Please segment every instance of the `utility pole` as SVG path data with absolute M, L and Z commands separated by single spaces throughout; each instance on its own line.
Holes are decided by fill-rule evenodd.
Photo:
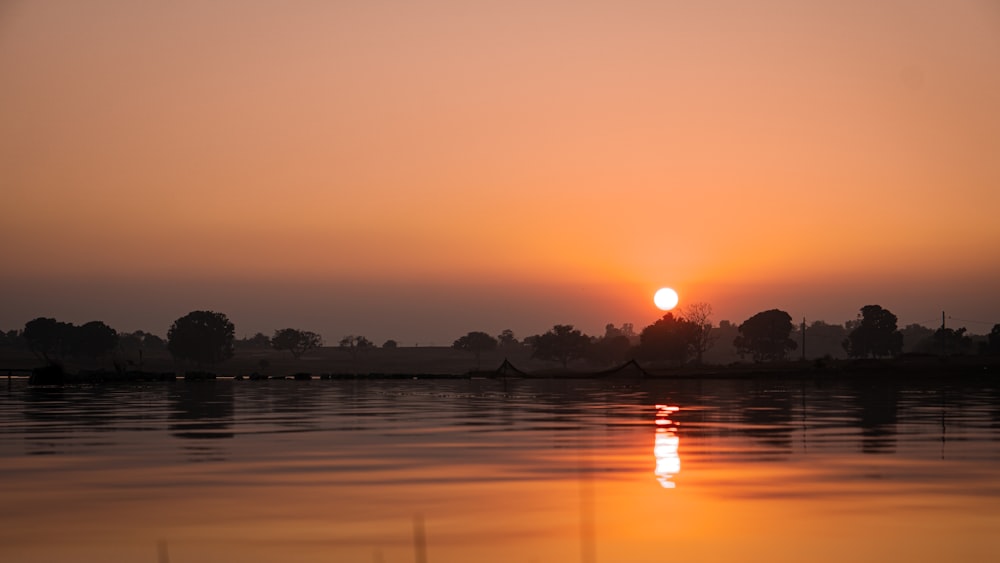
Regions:
M 947 358 L 947 341 L 946 324 L 946 320 L 945 311 L 942 311 L 942 317 L 941 334 L 942 340 L 943 356 Z
M 802 360 L 805 361 L 806 359 L 806 320 L 804 316 L 801 325 L 802 356 Z

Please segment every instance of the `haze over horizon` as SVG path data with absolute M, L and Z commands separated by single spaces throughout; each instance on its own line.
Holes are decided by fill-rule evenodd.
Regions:
M 868 303 L 887 307 L 905 323 L 938 324 L 942 310 L 976 334 L 1000 321 L 1000 157 L 1000 4 L 987 0 L 818 3 L 726 1 L 699 5 L 664 2 L 381 2 L 335 3 L 243 1 L 143 3 L 109 0 L 101 3 L 12 1 L 0 5 L 0 179 L 4 233 L 0 240 L 0 329 L 18 328 L 39 315 L 76 323 L 100 319 L 120 330 L 147 330 L 164 336 L 171 321 L 194 309 L 220 310 L 234 320 L 239 337 L 290 326 L 320 332 L 330 343 L 347 334 L 362 334 L 376 341 L 447 345 L 467 331 L 513 329 L 520 338 L 565 323 L 595 335 L 608 323 L 633 322 L 638 330 L 662 315 L 651 302 L 656 287 L 674 286 L 685 303 L 709 302 L 718 320 L 741 322 L 758 311 L 780 307 L 799 319 L 844 323 Z

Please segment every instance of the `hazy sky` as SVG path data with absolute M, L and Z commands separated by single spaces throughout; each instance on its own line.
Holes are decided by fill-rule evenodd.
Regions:
M 651 295 L 661 284 L 676 287 L 683 302 L 709 301 L 718 319 L 740 322 L 758 311 L 780 307 L 795 317 L 843 322 L 871 302 L 893 310 L 902 322 L 937 323 L 943 309 L 977 333 L 1000 321 L 1000 5 L 996 0 L 798 1 L 315 1 L 8 1 L 0 2 L 0 328 L 17 328 L 38 315 L 74 322 L 102 319 L 118 329 L 164 333 L 172 320 L 196 308 L 226 312 L 241 335 L 288 326 L 316 330 L 332 341 L 349 332 L 406 343 L 447 344 L 470 329 L 531 335 L 563 322 L 600 334 L 606 322 L 647 325 L 658 317 Z

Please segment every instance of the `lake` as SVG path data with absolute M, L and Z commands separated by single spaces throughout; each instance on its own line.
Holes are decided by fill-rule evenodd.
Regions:
M 49 388 L 30 388 L 24 380 L 0 381 L 0 560 L 99 562 L 463 562 L 862 561 L 1000 561 L 1000 385 L 989 379 L 856 378 L 846 380 L 776 379 L 615 382 L 604 380 L 215 381 Z

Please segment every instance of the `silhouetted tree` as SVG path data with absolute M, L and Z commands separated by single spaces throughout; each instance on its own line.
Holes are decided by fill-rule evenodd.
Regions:
M 698 365 L 703 363 L 704 354 L 714 343 L 717 337 L 713 332 L 713 326 L 711 321 L 712 309 L 710 304 L 703 302 L 697 302 L 684 307 L 681 312 L 681 317 L 698 327 L 692 345 L 692 350 L 695 356 L 695 361 Z
M 634 329 L 634 325 L 631 323 L 623 323 L 620 327 L 616 327 L 612 322 L 605 325 L 605 333 L 603 338 L 610 339 L 620 336 L 624 336 L 632 345 L 638 344 L 639 338 Z
M 734 340 L 734 344 L 742 357 L 749 353 L 755 362 L 783 360 L 788 351 L 797 349 L 797 343 L 789 337 L 793 329 L 791 316 L 787 312 L 777 309 L 757 313 L 738 327 L 740 335 Z
M 73 324 L 57 321 L 56 319 L 40 317 L 27 322 L 23 331 L 22 336 L 28 347 L 37 357 L 51 363 L 61 362 L 66 354 L 71 351 Z
M 844 346 L 849 356 L 857 358 L 866 357 L 896 356 L 902 352 L 903 335 L 897 328 L 897 317 L 888 310 L 878 305 L 867 305 L 862 307 L 857 323 L 853 325 Z
M 7 348 L 20 348 L 24 342 L 24 339 L 21 335 L 21 331 L 17 330 L 9 330 L 5 332 L 0 331 L 0 346 L 3 346 Z
M 605 365 L 622 363 L 628 359 L 632 344 L 629 337 L 624 334 L 623 330 L 610 323 L 605 326 L 605 333 L 602 338 L 593 338 L 587 352 L 587 360 L 598 365 Z M 631 333 L 631 325 L 629 324 L 629 330 Z
M 224 314 L 211 311 L 194 311 L 174 321 L 167 334 L 167 348 L 175 358 L 192 361 L 201 364 L 217 363 L 232 358 L 234 351 L 234 326 Z
M 480 366 L 480 358 L 482 352 L 496 349 L 498 344 L 497 340 L 485 332 L 473 331 L 455 341 L 452 346 L 455 349 L 472 352 L 476 360 L 477 371 Z
M 166 341 L 158 335 L 146 332 L 148 333 L 143 333 L 142 342 L 144 348 L 148 350 L 165 350 L 167 346 Z
M 370 340 L 363 336 L 351 335 L 346 335 L 338 343 L 339 348 L 350 353 L 351 357 L 355 360 L 358 358 L 358 354 L 374 347 L 374 345 Z
M 274 335 L 270 338 L 271 346 L 277 350 L 289 350 L 295 359 L 299 359 L 305 352 L 322 346 L 323 342 L 321 336 L 317 333 L 290 328 L 283 328 L 275 331 Z
M 166 342 L 157 335 L 140 330 L 130 333 L 119 333 L 118 346 L 121 351 L 127 354 L 133 354 L 137 355 L 141 358 L 143 351 L 156 351 L 166 349 Z
M 504 329 L 497 337 L 499 347 L 505 349 L 514 348 L 520 346 L 520 343 L 511 329 Z
M 555 325 L 551 330 L 543 334 L 530 337 L 530 344 L 533 349 L 532 357 L 544 360 L 559 361 L 565 369 L 571 360 L 585 358 L 591 339 L 571 325 Z
M 716 339 L 716 345 L 706 351 L 705 358 L 706 362 L 721 364 L 731 363 L 736 361 L 740 358 L 733 343 L 735 339 L 739 336 L 738 326 L 733 322 L 726 320 L 721 320 L 717 327 L 713 328 L 713 335 Z
M 984 352 L 989 355 L 1000 355 L 1000 324 L 995 324 L 987 337 L 987 340 L 984 344 Z
M 117 347 L 119 339 L 118 333 L 111 327 L 100 321 L 92 321 L 72 329 L 72 349 L 75 356 L 91 360 L 95 360 L 110 353 Z
M 899 331 L 903 336 L 903 352 L 916 352 L 927 353 L 932 352 L 931 348 L 931 344 L 934 333 L 933 329 L 915 323 L 908 325 Z
M 700 328 L 697 324 L 669 312 L 646 328 L 640 334 L 640 343 L 638 349 L 640 357 L 650 360 L 664 360 L 682 363 L 686 362 L 695 351 L 700 332 Z
M 847 355 L 842 344 L 848 333 L 844 325 L 831 324 L 818 320 L 806 327 L 806 354 L 808 358 L 821 358 L 825 357 L 836 358 L 842 358 Z M 790 337 L 798 343 L 802 339 L 801 331 L 796 327 Z
M 398 343 L 394 340 L 392 339 L 388 339 L 390 340 L 386 340 L 382 346 L 385 349 L 395 349 L 398 347 Z
M 940 328 L 935 331 L 932 338 L 934 351 L 943 355 L 960 355 L 965 354 L 972 350 L 973 346 L 972 339 L 966 334 L 967 329 L 963 327 L 956 330 L 949 328 Z
M 265 350 L 271 348 L 272 346 L 271 338 L 261 332 L 257 332 L 251 337 L 245 337 L 236 341 L 236 347 L 240 349 L 246 349 Z

